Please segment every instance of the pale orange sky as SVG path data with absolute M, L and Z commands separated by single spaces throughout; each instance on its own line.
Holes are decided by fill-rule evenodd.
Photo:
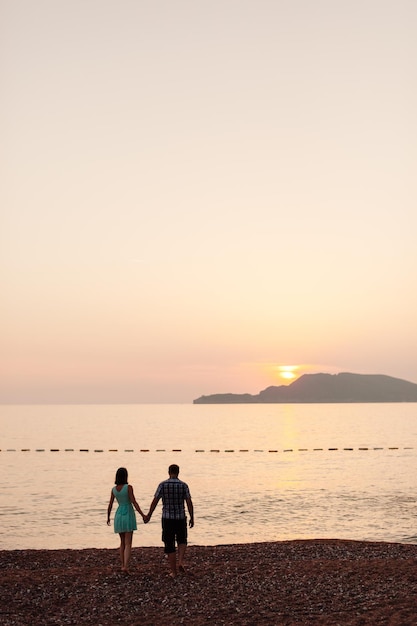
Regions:
M 170 2 L 90 0 L 0 1 L 2 113 L 1 118 L 1 286 L 0 402 L 190 402 L 200 395 L 220 392 L 257 393 L 268 385 L 287 383 L 279 366 L 298 366 L 294 373 L 344 371 L 385 374 L 417 382 L 416 121 L 416 3 L 403 0 L 363 0 L 346 3 L 333 0 Z

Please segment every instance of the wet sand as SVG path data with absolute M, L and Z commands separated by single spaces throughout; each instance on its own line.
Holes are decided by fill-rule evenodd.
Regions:
M 172 580 L 161 548 L 133 548 L 130 575 L 119 571 L 118 549 L 50 550 L 22 550 L 0 551 L 0 624 L 7 626 L 32 624 L 37 625 L 81 624 L 138 626 L 215 625 L 344 625 L 367 625 L 412 626 L 417 623 L 417 545 L 331 540 L 305 540 L 241 545 L 209 546 L 190 546 L 187 553 L 188 570 Z

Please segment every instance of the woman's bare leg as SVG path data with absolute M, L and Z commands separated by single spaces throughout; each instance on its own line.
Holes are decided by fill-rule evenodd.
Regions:
M 125 537 L 124 548 L 124 562 L 123 567 L 124 571 L 128 571 L 131 555 L 132 544 L 133 536 L 133 532 L 128 532 L 124 533 Z
M 119 533 L 120 539 L 120 555 L 121 565 L 121 569 L 124 570 L 124 563 L 125 543 L 125 534 L 127 533 Z

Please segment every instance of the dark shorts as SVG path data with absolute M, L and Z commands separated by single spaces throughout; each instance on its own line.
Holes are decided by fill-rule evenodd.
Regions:
M 175 552 L 175 541 L 179 544 L 187 544 L 187 522 L 186 518 L 182 519 L 172 519 L 162 518 L 162 540 L 165 544 L 165 548 L 164 552 L 167 554 Z

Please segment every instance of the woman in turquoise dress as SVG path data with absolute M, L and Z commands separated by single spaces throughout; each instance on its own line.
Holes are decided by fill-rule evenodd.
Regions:
M 134 508 L 136 509 L 143 519 L 144 515 L 134 496 L 133 487 L 128 482 L 128 473 L 126 468 L 119 468 L 116 473 L 115 485 L 112 489 L 108 508 L 107 525 L 110 525 L 110 516 L 115 498 L 118 504 L 114 519 L 114 532 L 119 534 L 121 543 L 120 542 L 121 571 L 128 573 L 132 547 L 133 531 L 137 530 L 136 518 Z

